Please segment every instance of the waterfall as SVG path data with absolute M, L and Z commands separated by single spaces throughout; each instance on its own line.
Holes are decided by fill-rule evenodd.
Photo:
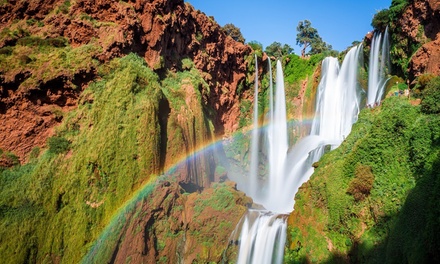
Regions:
M 341 142 L 351 131 L 352 124 L 356 122 L 358 114 L 360 110 L 361 89 L 357 83 L 358 69 L 358 65 L 360 62 L 360 58 L 359 54 L 363 46 L 357 46 L 350 49 L 345 58 L 341 67 L 339 67 L 339 63 L 337 59 L 332 57 L 325 58 L 322 63 L 322 77 L 318 87 L 315 116 L 312 124 L 311 135 L 318 135 L 326 139 Z
M 276 93 L 274 98 L 273 94 L 273 90 L 271 66 L 269 61 L 270 80 L 269 111 L 269 122 L 267 135 L 268 141 L 268 157 L 269 175 L 265 182 L 261 182 L 258 178 L 258 171 L 253 171 L 259 168 L 257 162 L 260 160 L 258 147 L 258 139 L 251 138 L 251 180 L 257 180 L 253 183 L 249 183 L 250 189 L 248 193 L 253 198 L 255 202 L 261 203 L 265 208 L 275 212 L 289 212 L 293 209 L 287 209 L 279 206 L 286 205 L 283 201 L 276 198 L 276 194 L 283 194 L 285 190 L 285 164 L 288 147 L 287 124 L 284 85 L 284 79 L 282 69 L 281 62 L 277 60 L 276 85 Z M 234 232 L 232 241 L 238 241 L 239 245 L 239 249 L 237 263 L 277 263 L 281 264 L 283 260 L 284 248 L 286 237 L 286 230 L 287 226 L 286 221 L 287 215 L 285 215 L 264 210 L 248 210 L 247 214 L 243 217 L 241 222 Z M 258 81 L 256 78 L 255 85 L 255 91 L 257 92 Z M 258 124 L 254 122 L 254 131 Z M 253 130 L 252 136 L 257 135 Z M 254 107 L 254 118 L 256 117 Z M 292 201 L 294 197 L 290 197 Z M 254 103 L 257 102 L 254 98 Z
M 284 170 L 288 146 L 287 124 L 286 109 L 284 85 L 284 80 L 281 62 L 277 60 L 276 84 L 276 88 L 274 102 L 273 118 L 269 124 L 269 130 L 272 134 L 269 140 L 269 174 L 267 182 L 268 190 L 268 194 L 262 205 L 267 209 L 279 212 L 278 208 L 281 202 L 274 198 L 274 195 L 270 195 L 275 193 L 280 194 L 284 189 Z
M 255 75 L 254 90 L 254 94 L 253 107 L 254 105 L 253 114 L 253 127 L 251 140 L 251 148 L 250 181 L 250 186 L 249 195 L 257 200 L 259 196 L 258 190 L 259 174 L 258 176 L 259 156 L 258 154 L 259 150 L 259 137 L 258 128 L 259 130 L 258 121 L 258 66 L 257 55 L 255 55 Z
M 284 81 L 281 62 L 277 61 L 275 96 L 273 96 L 272 84 L 270 84 L 270 104 L 267 140 L 269 173 L 262 180 L 258 176 L 258 161 L 260 160 L 258 148 L 258 139 L 252 138 L 251 147 L 251 180 L 257 180 L 253 183 L 249 183 L 251 191 L 247 190 L 247 194 L 267 210 L 249 210 L 235 230 L 231 241 L 237 241 L 239 246 L 238 263 L 282 263 L 286 236 L 286 213 L 293 211 L 294 197 L 300 186 L 309 179 L 313 172 L 312 164 L 320 158 L 324 152 L 324 147 L 330 145 L 332 149 L 338 147 L 346 136 L 350 133 L 352 124 L 357 120 L 361 95 L 361 89 L 357 83 L 358 68 L 362 46 L 358 46 L 351 49 L 347 54 L 340 68 L 336 58 L 326 58 L 322 64 L 322 78 L 318 89 L 315 118 L 312 125 L 311 134 L 300 140 L 293 148 L 289 149 L 288 142 L 286 105 L 285 100 Z M 258 137 L 265 135 L 254 132 L 258 124 L 254 122 L 254 129 L 251 135 Z M 258 92 L 258 79 L 255 83 L 255 93 Z M 256 93 L 253 103 L 258 104 L 256 99 Z
M 241 233 L 239 237 L 240 245 L 237 263 L 239 264 L 252 263 L 282 263 L 283 260 L 284 246 L 286 239 L 286 215 L 275 214 L 268 211 L 254 210 L 249 210 L 247 214 L 243 217 L 241 225 Z
M 384 33 L 376 32 L 374 33 L 371 45 L 370 56 L 369 60 L 368 83 L 367 105 L 371 107 L 381 103 L 380 102 L 383 97 L 387 80 L 388 82 L 387 76 L 389 65 L 389 44 L 388 29 L 387 27 Z

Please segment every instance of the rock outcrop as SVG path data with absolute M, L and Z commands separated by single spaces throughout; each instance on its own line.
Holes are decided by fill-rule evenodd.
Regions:
M 435 0 L 416 0 L 411 3 L 405 10 L 402 15 L 398 20 L 398 24 L 404 36 L 409 39 L 409 43 L 419 43 L 421 46 L 410 59 L 408 73 L 411 80 L 424 73 L 431 73 L 436 75 L 440 75 L 440 2 Z
M 230 235 L 252 201 L 241 192 L 236 190 L 235 184 L 231 182 L 220 184 L 213 188 L 208 188 L 200 193 L 195 192 L 190 194 L 185 192 L 176 182 L 164 180 L 158 183 L 151 196 L 147 197 L 145 201 L 139 202 L 132 214 L 128 216 L 117 243 L 111 253 L 111 263 L 125 263 L 128 259 L 133 263 L 221 263 L 223 252 L 228 246 Z
M 203 77 L 210 87 L 210 93 L 205 99 L 214 111 L 211 113 L 216 135 L 232 132 L 237 129 L 239 109 L 237 88 L 246 81 L 246 58 L 252 51 L 250 47 L 235 41 L 224 33 L 215 21 L 182 0 L 171 0 L 101 1 L 79 0 L 74 2 L 50 0 L 52 1 L 10 1 L 0 6 L 0 18 L 1 26 L 0 49 L 5 53 L 20 43 L 20 38 L 33 37 L 45 40 L 49 39 L 66 38 L 69 46 L 75 48 L 91 45 L 98 47 L 98 51 L 90 52 L 90 57 L 102 63 L 133 52 L 144 58 L 148 65 L 165 78 L 168 71 L 182 70 L 182 59 L 187 58 L 193 60 L 198 70 L 203 73 Z M 23 56 L 23 67 L 8 70 L 0 69 L 0 113 L 2 122 L 0 127 L 0 148 L 13 152 L 23 161 L 34 146 L 43 147 L 47 137 L 53 134 L 53 127 L 58 124 L 62 117 L 53 112 L 67 112 L 71 107 L 75 107 L 78 96 L 91 80 L 96 78 L 96 65 L 89 64 L 72 72 L 61 71 L 48 79 L 40 76 L 36 69 L 31 69 L 26 65 L 34 59 Z M 26 81 L 31 78 L 36 79 L 33 85 Z

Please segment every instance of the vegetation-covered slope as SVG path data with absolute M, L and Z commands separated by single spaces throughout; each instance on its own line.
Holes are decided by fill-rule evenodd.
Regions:
M 398 84 L 391 89 L 402 90 L 412 86 L 411 98 L 393 96 L 384 100 L 383 104 L 376 109 L 363 109 L 351 133 L 339 148 L 326 154 L 315 166 L 316 170 L 309 182 L 305 184 L 296 195 L 295 211 L 289 217 L 288 249 L 285 258 L 286 263 L 308 262 L 341 263 L 431 263 L 440 261 L 439 209 L 440 177 L 440 132 L 439 103 L 440 87 L 438 55 L 439 9 L 435 1 L 413 1 L 397 0 L 392 2 L 391 7 L 381 11 L 374 17 L 372 25 L 378 30 L 384 31 L 386 26 L 390 29 L 392 70 L 404 84 Z M 367 46 L 372 35 L 368 35 L 365 41 Z M 391 78 L 389 87 L 395 84 Z
M 296 198 L 295 210 L 289 218 L 289 237 L 290 247 L 286 257 L 287 262 L 305 261 L 318 262 L 343 262 L 381 263 L 385 262 L 398 263 L 406 262 L 415 263 L 426 263 L 439 260 L 440 254 L 439 218 L 440 168 L 440 115 L 426 110 L 426 102 L 419 106 L 412 106 L 407 98 L 392 97 L 385 100 L 382 106 L 376 109 L 363 109 L 350 135 L 339 148 L 326 154 L 318 164 L 315 172 L 309 182 L 302 187 Z M 431 82 L 438 94 L 440 86 L 438 77 Z

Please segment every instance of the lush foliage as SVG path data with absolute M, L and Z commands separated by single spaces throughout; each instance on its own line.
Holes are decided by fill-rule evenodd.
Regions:
M 440 77 L 436 77 L 432 79 L 431 79 L 427 85 L 422 94 L 421 110 L 425 113 L 430 114 L 439 114 L 440 112 Z
M 306 20 L 298 22 L 297 31 L 296 44 L 302 47 L 301 54 L 302 57 L 305 57 L 307 48 L 311 48 L 309 54 L 311 55 L 325 52 L 332 49 L 331 45 L 326 44 L 319 35 L 317 29 L 313 28 L 310 21 Z
M 386 28 L 389 24 L 390 20 L 390 16 L 389 12 L 391 12 L 387 9 L 383 9 L 375 14 L 372 21 L 371 25 L 376 29 L 382 32 L 385 31 Z
M 246 77 L 249 77 L 249 73 L 253 72 L 255 71 L 254 62 L 251 62 L 251 61 L 254 57 L 254 55 L 257 55 L 258 58 L 262 58 L 263 56 L 263 46 L 260 42 L 256 41 L 251 41 L 247 43 L 247 45 L 251 46 L 254 52 L 251 55 L 247 56 L 248 68 L 247 66 L 248 76 Z M 250 84 L 249 80 L 246 80 L 248 85 Z M 241 88 L 240 86 L 240 91 L 243 92 L 242 86 Z
M 272 44 L 266 47 L 265 51 L 268 56 L 273 56 L 277 58 L 292 54 L 293 50 L 293 48 L 292 48 L 287 44 L 282 45 L 281 43 L 277 42 L 273 42 Z
M 427 115 L 421 112 L 421 108 L 412 106 L 406 99 L 393 97 L 386 100 L 379 109 L 363 109 L 350 135 L 339 148 L 326 154 L 319 163 L 315 173 L 305 188 L 297 194 L 295 210 L 289 219 L 290 229 L 290 246 L 286 256 L 286 261 L 335 262 L 341 261 L 360 262 L 410 262 L 425 263 L 430 259 L 438 262 L 440 256 L 439 247 L 440 239 L 438 231 L 440 204 L 439 190 L 440 132 L 439 125 L 440 119 L 438 115 Z
M 422 40 L 414 42 L 403 33 L 398 23 L 398 20 L 401 16 L 406 7 L 410 4 L 408 0 L 393 0 L 390 7 L 388 11 L 389 23 L 388 25 L 389 27 L 391 39 L 390 44 L 390 58 L 392 63 L 394 67 L 392 67 L 394 73 L 398 75 L 403 77 L 407 77 L 407 73 L 408 65 L 410 59 L 413 54 L 420 46 Z M 386 17 L 382 17 L 381 21 L 385 21 Z
M 222 27 L 222 29 L 226 34 L 230 36 L 236 41 L 244 43 L 245 41 L 245 40 L 239 28 L 232 24 L 233 23 L 228 23 Z
M 47 142 L 48 148 L 49 146 L 49 151 L 55 154 L 60 154 L 68 150 L 70 146 L 70 142 L 66 139 L 62 137 L 55 136 L 53 137 L 48 138 Z
M 76 74 L 90 72 L 97 67 L 98 63 L 94 58 L 100 51 L 101 47 L 91 44 L 74 48 L 67 46 L 65 38 L 51 38 L 43 39 L 33 36 L 28 36 L 25 34 L 17 40 L 17 45 L 13 46 L 7 46 L 0 49 L 0 76 L 7 82 L 12 82 L 16 72 L 19 71 L 29 73 L 29 77 L 21 83 L 19 88 L 25 90 L 37 89 L 42 85 L 46 84 L 48 81 L 63 77 L 73 81 Z M 72 82 L 68 82 L 74 88 L 76 88 Z
M 288 56 L 289 61 L 286 64 L 284 71 L 285 77 L 285 81 L 290 84 L 297 82 L 304 79 L 315 71 L 316 67 L 321 63 L 325 56 L 324 54 L 317 54 L 312 56 L 308 59 L 303 59 L 295 54 L 291 54 L 293 55 Z

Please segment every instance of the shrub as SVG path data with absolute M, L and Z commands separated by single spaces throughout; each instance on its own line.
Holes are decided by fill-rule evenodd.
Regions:
M 372 172 L 371 167 L 366 165 L 358 164 L 355 169 L 355 178 L 352 179 L 347 190 L 347 193 L 351 194 L 355 199 L 357 201 L 361 201 L 365 199 L 370 193 L 371 190 L 373 186 L 374 179 L 374 175 Z
M 299 56 L 295 54 L 292 54 L 287 57 L 289 58 L 284 70 L 285 80 L 288 84 L 292 84 L 299 81 L 303 79 L 309 75 L 312 75 L 317 65 L 324 59 L 325 55 L 321 54 L 312 55 L 308 60 L 303 59 Z
M 0 55 L 11 55 L 13 50 L 13 48 L 9 46 L 5 46 L 7 47 L 0 48 Z
M 375 14 L 371 24 L 374 28 L 380 31 L 384 31 L 388 25 L 390 21 L 389 14 L 389 10 L 387 9 L 383 9 Z
M 64 152 L 68 150 L 70 146 L 70 142 L 66 139 L 62 137 L 56 136 L 48 138 L 47 143 L 49 147 L 49 152 L 56 154 L 59 154 Z
M 417 77 L 417 83 L 415 89 L 419 89 L 420 91 L 424 89 L 429 83 L 432 79 L 436 77 L 434 74 L 430 73 L 426 73 Z
M 33 36 L 25 36 L 27 37 L 20 38 L 17 42 L 18 45 L 25 46 L 43 46 L 62 47 L 66 47 L 68 43 L 67 39 L 63 38 L 64 37 L 51 38 L 43 39 L 39 37 Z
M 37 145 L 37 147 L 34 147 L 31 151 L 29 155 L 29 157 L 32 161 L 33 160 L 37 159 L 40 154 L 40 149 Z
M 422 94 L 422 98 L 421 107 L 422 112 L 429 114 L 436 114 L 440 113 L 440 76 L 432 79 L 427 85 Z
M 70 0 L 66 0 L 57 8 L 59 9 L 55 12 L 58 14 L 59 13 L 68 14 L 69 10 L 71 5 Z
M 263 47 L 261 43 L 257 41 L 251 41 L 247 43 L 254 51 L 262 51 L 263 49 Z
M 12 167 L 20 164 L 19 158 L 14 154 L 10 152 L 3 152 L 1 149 L 0 156 L 0 169 L 3 167 Z

